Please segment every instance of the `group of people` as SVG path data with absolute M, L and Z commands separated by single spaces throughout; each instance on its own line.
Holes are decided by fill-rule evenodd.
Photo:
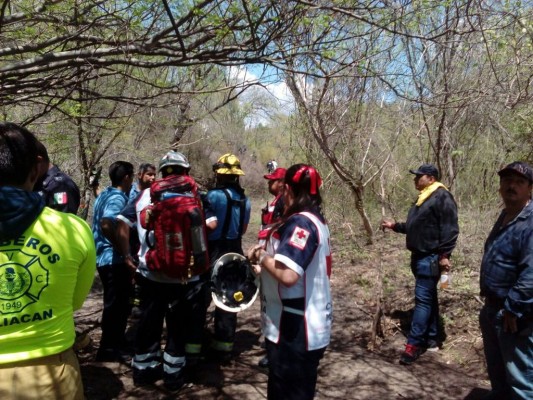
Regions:
M 162 378 L 165 388 L 175 391 L 183 386 L 186 367 L 199 364 L 206 352 L 223 363 L 232 357 L 238 314 L 215 307 L 213 339 L 208 349 L 202 349 L 207 309 L 211 303 L 210 268 L 202 268 L 201 255 L 196 253 L 186 265 L 188 275 L 175 277 L 154 263 L 153 250 L 159 245 L 158 231 L 148 223 L 155 213 L 155 188 L 180 182 L 180 192 L 169 186 L 168 198 L 185 196 L 192 211 L 199 204 L 206 243 L 198 236 L 196 246 L 209 255 L 211 266 L 228 252 L 246 256 L 261 281 L 261 323 L 265 341 L 269 399 L 312 399 L 315 394 L 318 366 L 330 341 L 333 311 L 330 286 L 331 262 L 330 234 L 322 209 L 321 176 L 313 166 L 304 163 L 270 170 L 265 178 L 274 197 L 263 210 L 257 244 L 244 251 L 241 244 L 250 220 L 251 203 L 238 179 L 245 174 L 237 156 L 224 153 L 213 166 L 216 186 L 202 195 L 189 173 L 191 166 L 184 154 L 170 150 L 157 165 L 142 164 L 136 174 L 132 163 L 117 160 L 108 168 L 111 185 L 100 192 L 95 202 L 92 232 L 88 225 L 74 214 L 79 205 L 79 192 L 71 180 L 50 162 L 46 149 L 29 130 L 11 123 L 0 123 L 0 354 L 0 398 L 84 399 L 79 365 L 72 348 L 75 338 L 73 312 L 81 307 L 91 287 L 96 267 L 103 286 L 102 334 L 97 355 L 99 361 L 129 361 L 124 337 L 135 285 L 139 288 L 140 314 L 131 363 L 135 385 L 149 385 Z M 533 171 L 527 163 L 513 162 L 499 171 L 500 193 L 505 206 L 486 242 L 481 267 L 481 294 L 486 302 L 479 315 L 492 390 L 487 399 L 532 399 L 533 321 L 533 206 L 531 202 Z M 415 278 L 415 308 L 406 346 L 399 363 L 410 365 L 425 352 L 440 347 L 437 283 L 441 274 L 451 270 L 451 256 L 459 235 L 457 207 L 449 190 L 439 180 L 439 171 L 434 165 L 424 164 L 412 171 L 419 196 L 404 222 L 382 221 L 382 227 L 405 234 L 407 247 L 411 252 L 411 269 Z M 173 251 L 184 247 L 184 237 L 171 237 L 166 244 Z M 166 323 L 166 346 L 160 345 Z
M 133 286 L 138 284 L 141 311 L 132 360 L 133 378 L 136 385 L 150 384 L 161 378 L 168 390 L 178 390 L 183 384 L 185 366 L 200 362 L 207 308 L 210 302 L 210 270 L 175 280 L 151 266 L 147 256 L 155 238 L 140 219 L 154 200 L 151 186 L 157 182 L 155 165 L 142 164 L 137 174 L 136 194 L 130 194 L 135 178 L 134 165 L 125 161 L 114 162 L 109 168 L 110 186 L 99 192 L 94 205 L 93 229 L 74 213 L 79 205 L 79 190 L 73 188 L 71 180 L 49 161 L 46 149 L 28 129 L 10 123 L 0 123 L 0 237 L 0 311 L 3 316 L 0 326 L 0 398 L 84 399 L 79 363 L 72 348 L 75 338 L 73 312 L 81 307 L 92 285 L 96 266 L 104 289 L 101 339 L 96 358 L 101 361 L 123 361 L 127 358 L 123 344 Z M 269 362 L 269 398 L 313 398 L 318 364 L 329 341 L 332 311 L 329 284 L 330 263 L 329 232 L 320 208 L 320 175 L 311 165 L 298 164 L 285 171 L 273 171 L 272 180 L 283 186 L 284 211 L 277 211 L 264 219 L 263 229 L 269 232 L 262 245 L 253 247 L 246 252 L 264 283 L 262 291 L 264 331 Z M 251 204 L 238 180 L 244 174 L 237 156 L 227 153 L 213 167 L 217 184 L 201 198 L 208 250 L 212 263 L 228 251 L 244 255 L 242 240 L 250 219 Z M 211 352 L 218 359 L 225 362 L 232 355 L 238 315 L 217 308 Z M 189 176 L 190 164 L 183 154 L 171 151 L 161 159 L 158 169 L 162 180 Z M 194 180 L 188 177 L 189 192 L 176 194 L 191 197 L 199 196 Z M 166 325 L 166 344 L 161 348 L 164 321 Z
M 133 165 L 124 161 L 114 162 L 109 169 L 111 186 L 100 192 L 94 206 L 93 229 L 97 255 L 97 269 L 104 288 L 104 305 L 102 319 L 102 335 L 96 359 L 100 361 L 125 361 L 128 357 L 124 339 L 130 308 L 129 302 L 134 282 L 139 286 L 140 312 L 132 362 L 134 385 L 149 385 L 161 379 L 168 390 L 178 390 L 184 383 L 186 368 L 200 364 L 205 355 L 221 362 L 228 362 L 233 356 L 237 325 L 237 313 L 215 306 L 213 336 L 208 349 L 202 349 L 207 310 L 211 302 L 211 274 L 214 264 L 229 252 L 245 256 L 241 239 L 248 229 L 252 203 L 239 182 L 244 173 L 238 157 L 230 153 L 222 155 L 213 166 L 216 185 L 205 193 L 200 192 L 189 174 L 191 166 L 185 155 L 172 150 L 161 158 L 157 171 L 162 177 L 155 180 L 155 166 L 144 163 L 138 173 L 138 194 L 127 199 L 134 177 Z M 269 371 L 268 398 L 313 398 L 319 361 L 328 343 L 331 329 L 332 307 L 329 285 L 330 263 L 329 232 L 321 211 L 320 176 L 313 166 L 298 164 L 286 170 L 278 168 L 266 175 L 270 192 L 277 196 L 263 210 L 261 230 L 258 235 L 259 244 L 246 251 L 247 258 L 255 265 L 255 274 L 261 275 L 262 287 L 263 321 Z M 201 203 L 211 268 L 206 271 L 193 269 L 187 277 L 173 277 L 151 264 L 150 250 L 157 241 L 157 232 L 149 230 L 144 220 L 151 213 L 146 211 L 154 201 L 154 187 L 168 185 L 167 192 L 174 194 L 179 191 L 170 182 L 188 182 L 187 190 L 178 194 L 195 198 Z M 165 347 L 161 346 L 164 322 L 166 326 Z M 132 246 L 132 237 L 136 238 L 138 245 Z
M 483 400 L 533 400 L 533 205 L 531 201 L 533 185 L 533 169 L 527 163 L 518 161 L 507 165 L 498 172 L 500 181 L 499 192 L 505 206 L 485 242 L 480 274 L 480 294 L 485 299 L 479 318 L 491 390 Z M 408 365 L 413 363 L 426 351 L 436 351 L 442 344 L 438 326 L 439 312 L 437 284 L 442 273 L 449 273 L 451 266 L 450 258 L 459 234 L 457 207 L 453 197 L 445 186 L 439 181 L 439 170 L 433 164 L 423 164 L 418 169 L 409 171 L 414 175 L 415 186 L 419 193 L 418 199 L 409 210 L 406 222 L 382 221 L 382 227 L 406 235 L 406 247 L 411 253 L 411 269 L 415 279 L 415 307 L 405 349 L 399 360 L 401 364 Z

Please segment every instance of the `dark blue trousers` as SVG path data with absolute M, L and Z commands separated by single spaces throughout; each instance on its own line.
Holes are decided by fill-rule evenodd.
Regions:
M 124 347 L 125 341 L 124 337 L 127 325 L 127 321 L 131 310 L 130 298 L 133 292 L 132 274 L 126 264 L 116 264 L 112 265 L 101 266 L 97 268 L 103 287 L 103 301 L 102 324 L 101 323 L 102 334 L 100 344 L 100 349 L 105 350 L 119 350 Z
M 279 343 L 274 343 L 266 339 L 267 356 L 269 361 L 269 375 L 267 389 L 267 399 L 272 400 L 310 400 L 314 398 L 317 380 L 319 360 L 323 357 L 326 347 L 310 351 L 306 350 L 306 338 L 304 316 L 283 312 L 280 325 L 281 329 Z
M 435 254 L 420 256 L 412 254 L 411 265 L 412 272 L 416 279 L 415 284 L 415 305 L 410 332 L 406 343 L 417 346 L 426 346 L 428 339 L 437 340 L 438 334 L 439 306 L 437 292 L 437 285 L 439 280 L 440 274 L 438 262 L 438 255 Z

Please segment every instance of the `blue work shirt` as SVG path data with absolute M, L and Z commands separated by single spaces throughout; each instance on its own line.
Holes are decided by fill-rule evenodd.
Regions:
M 502 227 L 502 222 L 505 215 L 505 210 L 501 213 L 490 234 L 485 244 L 481 267 L 480 281 L 481 295 L 497 299 L 504 300 L 504 308 L 519 318 L 524 316 L 533 318 L 533 201 L 529 203 L 514 220 Z
M 128 199 L 130 202 L 136 200 L 139 195 L 141 191 L 138 185 L 138 183 L 134 183 L 132 186 L 128 195 Z
M 93 213 L 93 235 L 96 247 L 97 265 L 99 267 L 106 265 L 118 264 L 124 262 L 123 258 L 113 247 L 111 243 L 103 234 L 100 225 L 100 221 L 105 218 L 110 219 L 114 224 L 116 218 L 127 203 L 128 199 L 127 195 L 120 190 L 114 187 L 108 187 L 99 194 L 95 201 Z
M 245 199 L 244 218 L 243 222 L 245 226 L 249 224 L 251 211 L 251 203 L 249 198 L 238 193 L 236 189 L 232 187 L 227 187 L 223 190 L 219 188 L 210 190 L 207 194 L 207 200 L 210 207 L 209 212 L 213 212 L 217 219 L 217 228 L 207 236 L 209 241 L 223 239 L 227 239 L 231 240 L 240 238 L 240 218 L 241 208 L 233 204 L 230 215 L 231 220 L 229 225 L 227 234 L 225 238 L 221 238 L 223 226 L 226 218 L 227 208 L 227 199 L 224 190 L 227 190 L 233 200 L 238 200 Z

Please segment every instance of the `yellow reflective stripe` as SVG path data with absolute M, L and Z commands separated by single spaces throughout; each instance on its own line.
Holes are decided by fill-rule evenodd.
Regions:
M 202 345 L 200 344 L 196 344 L 186 343 L 185 346 L 185 350 L 186 354 L 200 354 L 201 352 Z
M 225 352 L 231 352 L 233 349 L 233 343 L 231 342 L 223 342 L 215 340 L 214 340 L 211 345 L 211 347 L 215 350 Z

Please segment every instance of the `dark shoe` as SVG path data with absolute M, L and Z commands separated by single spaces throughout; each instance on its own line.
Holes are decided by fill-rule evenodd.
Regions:
M 258 366 L 262 368 L 268 368 L 269 366 L 269 361 L 267 356 L 265 356 L 258 362 Z
M 163 386 L 169 391 L 176 391 L 182 388 L 185 382 L 183 375 L 180 374 L 177 376 L 172 375 L 164 374 L 163 379 Z
M 401 365 L 410 365 L 416 361 L 422 353 L 423 352 L 422 348 L 413 345 L 407 344 L 405 350 L 402 354 L 399 361 Z
M 102 349 L 100 348 L 97 352 L 95 359 L 95 361 L 100 362 L 117 362 L 125 364 L 131 363 L 131 356 L 126 353 L 120 351 L 116 349 Z
M 161 379 L 162 372 L 161 367 L 153 368 L 144 370 L 140 370 L 133 367 L 133 382 L 135 386 L 145 386 L 154 384 L 157 380 Z
M 431 352 L 438 352 L 440 349 L 441 345 L 438 341 L 431 339 L 427 340 L 426 351 Z

